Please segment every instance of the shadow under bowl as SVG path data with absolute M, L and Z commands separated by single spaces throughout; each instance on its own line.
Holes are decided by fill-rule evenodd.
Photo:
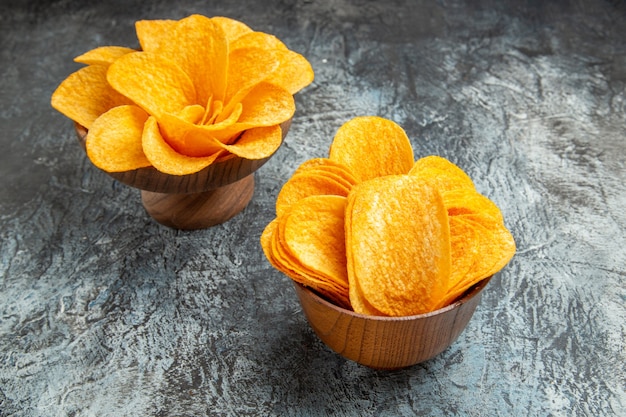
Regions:
M 455 302 L 443 308 L 429 313 L 411 316 L 396 317 L 371 316 L 359 314 L 332 304 L 307 287 L 295 282 L 294 286 L 304 313 L 310 325 L 321 341 L 334 351 L 345 358 L 371 368 L 389 370 L 408 367 L 432 358 L 445 350 L 457 339 L 469 322 L 481 298 L 481 293 L 492 277 L 488 277 L 471 288 Z

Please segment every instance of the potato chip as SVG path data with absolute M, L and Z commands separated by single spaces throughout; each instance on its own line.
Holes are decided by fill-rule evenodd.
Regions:
M 93 65 L 80 69 L 66 78 L 53 93 L 51 100 L 52 107 L 88 130 L 97 118 L 112 108 L 121 105 L 132 104 L 132 101 L 119 93 L 108 84 L 106 77 L 108 66 Z
M 352 233 L 348 233 L 348 231 L 352 230 L 352 219 L 353 207 L 355 199 L 353 198 L 348 198 L 345 211 L 345 232 L 346 259 L 348 274 L 348 285 L 349 283 L 348 293 L 351 307 L 353 311 L 359 314 L 379 316 L 385 316 L 385 314 L 373 307 L 365 297 L 357 279 L 356 279 L 354 274 L 350 272 L 354 265 L 354 252 L 348 249 L 353 246 L 352 237 Z
M 159 120 L 165 113 L 176 114 L 189 105 L 196 104 L 196 90 L 191 79 L 178 65 L 152 52 L 135 52 L 123 56 L 111 64 L 107 73 L 107 79 L 111 86 Z
M 74 59 L 75 62 L 91 65 L 109 65 L 122 56 L 132 52 L 136 52 L 136 50 L 127 47 L 111 46 L 106 46 L 93 49 L 79 56 Z
M 298 174 L 294 174 L 283 186 L 276 199 L 276 213 L 278 217 L 286 212 L 293 204 L 306 197 L 317 195 L 333 195 L 347 197 L 351 187 L 348 187 L 330 176 L 326 175 L 314 174 L 303 172 Z
M 448 217 L 439 192 L 417 178 L 407 175 L 392 175 L 373 179 L 356 185 L 348 197 L 351 212 L 347 217 L 350 223 L 346 225 L 347 243 L 348 278 L 351 286 L 358 284 L 364 297 L 376 310 L 391 316 L 403 316 L 424 313 L 433 310 L 447 290 L 450 273 L 450 243 Z
M 248 94 L 253 89 L 259 84 L 267 79 L 270 74 L 278 68 L 280 63 L 277 58 L 273 50 L 265 50 L 258 48 L 245 48 L 229 52 L 229 63 L 227 75 L 228 81 L 227 86 L 223 100 L 227 103 L 226 108 L 242 101 Z
M 190 78 L 196 90 L 196 104 L 206 105 L 209 99 L 224 101 L 229 77 L 228 68 L 232 63 L 228 56 L 228 41 L 222 28 L 207 17 L 199 15 L 192 15 L 179 21 L 171 35 L 171 39 L 161 46 L 157 52 L 163 58 L 176 63 Z M 182 49 L 180 45 L 186 45 Z
M 340 127 L 334 138 L 329 151 L 329 158 L 346 166 L 354 175 L 358 181 L 364 181 L 381 176 L 408 173 L 414 163 L 413 151 L 409 140 L 403 129 L 392 121 L 378 117 L 368 116 L 354 118 Z
M 471 272 L 480 254 L 479 238 L 476 230 L 472 225 L 460 220 L 455 217 L 449 216 L 450 239 L 451 255 L 451 270 L 448 288 L 448 292 L 458 284 L 470 277 Z M 456 298 L 458 294 L 447 294 L 439 303 L 438 308 L 442 307 L 453 301 L 450 297 Z
M 292 95 L 296 93 L 313 82 L 314 78 L 314 72 L 311 65 L 305 57 L 294 51 L 282 49 L 276 52 L 277 58 L 280 63 L 279 69 L 274 70 L 272 74 L 268 77 L 267 81 L 282 87 L 286 89 Z
M 347 273 L 345 258 L 344 217 L 346 198 L 335 196 L 314 196 L 299 201 L 291 206 L 289 211 L 268 225 L 261 236 L 261 244 L 266 255 L 272 265 L 296 281 L 311 288 L 338 305 L 349 308 Z
M 221 154 L 220 151 L 205 157 L 192 157 L 176 152 L 165 140 L 161 133 L 155 117 L 151 116 L 147 120 L 144 126 L 142 141 L 143 150 L 146 157 L 155 168 L 162 172 L 174 175 L 188 175 L 200 171 L 213 163 Z
M 140 46 L 143 51 L 155 52 L 167 46 L 167 42 L 171 42 L 171 34 L 175 31 L 178 21 L 174 20 L 141 20 L 136 22 L 135 23 L 135 29 Z
M 280 125 L 273 126 L 264 126 L 247 129 L 236 142 L 231 145 L 221 145 L 223 149 L 228 151 L 243 158 L 253 160 L 266 158 L 272 155 L 281 145 L 283 137 Z
M 343 179 L 342 182 L 354 185 L 358 183 L 357 179 L 345 165 L 327 158 L 312 158 L 300 164 L 294 173 L 294 175 L 306 170 L 317 170 L 321 172 L 327 172 Z
M 152 165 L 143 152 L 142 143 L 143 127 L 148 117 L 147 113 L 137 106 L 124 105 L 113 108 L 104 114 L 95 121 L 88 133 L 85 146 L 88 156 L 94 163 L 110 172 L 120 172 L 132 170 Z
M 449 216 L 454 216 L 466 214 L 478 214 L 491 216 L 497 221 L 503 222 L 503 217 L 501 212 L 497 205 L 488 198 L 478 192 L 474 189 L 464 188 L 461 188 L 441 193 Z
M 186 175 L 233 154 L 246 159 L 263 159 L 279 147 L 283 137 L 278 138 L 279 126 L 288 121 L 295 112 L 294 94 L 314 80 L 312 68 L 305 58 L 289 49 L 273 35 L 252 31 L 246 24 L 224 17 L 209 18 L 195 14 L 179 20 L 144 20 L 136 22 L 135 26 L 141 50 L 137 51 L 127 47 L 107 46 L 94 49 L 77 57 L 76 61 L 89 65 L 66 78 L 54 93 L 51 101 L 54 108 L 89 130 L 94 122 L 112 108 L 122 105 L 135 105 L 153 117 L 142 140 L 146 160 L 155 161 L 155 168 L 168 174 Z M 107 151 L 108 140 L 92 140 L 92 155 L 100 155 Z M 113 116 L 120 115 L 120 125 L 125 125 L 127 113 L 113 111 L 99 126 L 114 125 Z M 136 147 L 128 151 L 136 163 Z M 105 163 L 98 167 L 105 170 L 113 165 Z M 100 150 L 94 149 L 101 144 L 106 147 Z M 190 167 L 181 167 L 188 162 Z
M 328 278 L 332 282 L 346 288 L 348 284 L 345 249 L 344 215 L 347 198 L 343 197 L 326 195 L 328 196 L 315 196 L 303 199 L 296 203 L 285 217 L 285 227 L 284 234 L 286 247 L 306 268 L 314 271 Z
M 211 18 L 212 21 L 220 26 L 223 30 L 226 36 L 230 43 L 234 42 L 242 36 L 251 32 L 253 32 L 251 28 L 242 22 L 229 18 L 221 16 L 216 16 Z
M 460 273 L 453 274 L 455 281 L 451 281 L 448 293 L 443 301 L 444 305 L 459 297 L 468 289 L 480 281 L 494 274 L 500 270 L 508 263 L 515 253 L 515 243 L 513 237 L 503 223 L 487 214 L 466 214 L 455 216 L 451 219 L 451 233 L 455 233 L 458 239 L 463 239 L 475 245 L 472 251 L 467 251 L 463 254 L 468 258 L 462 262 L 466 264 L 471 263 L 464 276 Z
M 446 159 L 435 155 L 421 158 L 413 165 L 409 172 L 409 175 L 417 176 L 423 180 L 431 182 L 441 193 L 455 189 L 462 188 L 474 189 L 474 185 L 472 180 L 464 171 L 454 164 Z

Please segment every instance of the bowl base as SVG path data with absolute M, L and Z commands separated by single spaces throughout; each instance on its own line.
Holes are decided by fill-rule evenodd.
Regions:
M 141 196 L 143 205 L 148 214 L 159 223 L 172 228 L 188 230 L 203 229 L 226 222 L 244 209 L 252 198 L 255 184 L 254 173 L 232 183 L 208 191 L 197 193 L 177 194 L 163 193 L 141 190 Z

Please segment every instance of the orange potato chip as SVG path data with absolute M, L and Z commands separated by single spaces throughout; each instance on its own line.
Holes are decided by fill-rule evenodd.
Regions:
M 78 70 L 66 78 L 53 93 L 51 100 L 52 107 L 85 128 L 89 129 L 94 121 L 102 114 L 114 107 L 127 104 L 132 104 L 132 101 L 120 94 L 109 85 L 106 78 L 108 66 L 92 65 Z
M 135 29 L 140 46 L 143 51 L 147 51 L 154 52 L 166 47 L 168 42 L 171 42 L 171 35 L 174 31 L 179 21 L 173 20 L 142 20 L 135 22 Z
M 99 47 L 79 56 L 74 60 L 89 65 L 66 79 L 54 93 L 51 102 L 54 108 L 89 130 L 92 124 L 109 110 L 120 105 L 136 105 L 154 118 L 142 141 L 147 160 L 175 175 L 189 174 L 231 154 L 250 159 L 263 159 L 283 142 L 277 139 L 279 126 L 291 118 L 295 111 L 294 94 L 313 80 L 312 68 L 303 56 L 289 50 L 276 36 L 252 31 L 246 24 L 224 17 L 209 18 L 195 14 L 179 20 L 142 20 L 134 24 L 141 50 L 115 46 Z M 126 113 L 112 112 L 99 126 L 114 124 L 111 118 L 118 115 L 123 126 Z M 94 148 L 108 141 L 92 141 L 93 156 L 107 150 Z M 181 166 L 186 163 L 191 164 L 186 169 Z M 129 152 L 135 156 L 136 147 Z
M 447 290 L 450 273 L 450 249 L 448 217 L 441 197 L 437 190 L 414 177 L 406 175 L 392 175 L 373 179 L 356 185 L 348 197 L 351 212 L 346 223 L 348 275 L 350 286 L 359 285 L 362 295 L 377 310 L 389 316 L 403 316 L 424 313 L 434 309 Z
M 285 222 L 284 236 L 286 247 L 299 261 L 306 268 L 327 277 L 329 281 L 339 285 L 347 290 L 348 282 L 346 265 L 344 219 L 344 213 L 347 199 L 345 197 L 325 195 L 308 197 L 297 202 L 284 218 Z
M 222 28 L 207 17 L 199 15 L 192 15 L 179 21 L 171 35 L 171 39 L 161 46 L 158 52 L 163 58 L 176 63 L 190 78 L 196 90 L 196 103 L 204 106 L 211 97 L 215 100 L 224 100 L 228 82 L 228 67 L 231 63 L 228 57 L 228 41 Z M 186 46 L 182 49 L 180 45 Z
M 245 128 L 264 126 L 270 126 L 281 123 L 293 117 L 295 110 L 295 102 L 293 96 L 283 89 L 268 83 L 263 82 L 257 85 L 245 96 L 241 102 L 242 106 L 242 112 L 236 125 Z M 226 106 L 224 111 L 227 111 L 228 106 Z
M 167 113 L 177 113 L 189 105 L 196 104 L 196 91 L 191 79 L 179 66 L 155 53 L 151 52 L 135 52 L 123 56 L 114 62 L 109 68 L 107 74 L 107 79 L 111 86 L 158 119 Z
M 237 141 L 231 145 L 221 144 L 222 148 L 234 154 L 247 159 L 262 159 L 270 156 L 279 148 L 282 143 L 282 130 L 279 124 L 274 126 L 263 126 L 249 129 L 245 131 Z
M 267 33 L 255 31 L 251 31 L 240 36 L 229 44 L 229 47 L 231 51 L 238 49 L 252 48 L 269 49 L 278 49 L 287 50 L 286 45 L 275 36 Z
M 451 233 L 456 233 L 459 239 L 469 239 L 468 233 L 476 246 L 471 254 L 468 250 L 464 255 L 469 258 L 463 262 L 471 264 L 464 277 L 460 273 L 455 275 L 443 303 L 448 303 L 459 297 L 468 289 L 483 279 L 489 277 L 500 270 L 508 263 L 515 253 L 515 243 L 513 237 L 503 223 L 486 214 L 482 215 L 467 214 L 454 216 L 451 222 Z M 473 257 L 473 262 L 468 259 Z
M 150 166 L 150 163 L 143 153 L 142 144 L 142 136 L 144 124 L 148 117 L 147 113 L 139 107 L 130 105 L 123 105 L 111 109 L 96 120 L 92 125 L 88 133 L 85 145 L 88 156 L 94 163 L 110 172 L 122 172 Z
M 488 215 L 498 221 L 503 222 L 503 216 L 498 206 L 485 196 L 479 193 L 474 189 L 464 188 L 461 188 L 441 193 L 449 216 L 454 216 L 466 214 L 477 214 Z
M 426 181 L 430 181 L 441 193 L 455 189 L 462 188 L 474 189 L 474 184 L 470 177 L 460 168 L 451 162 L 444 158 L 434 155 L 421 158 L 413 165 L 409 172 L 409 175 L 414 175 Z
M 122 56 L 132 52 L 136 52 L 136 50 L 130 48 L 117 46 L 106 46 L 93 49 L 79 56 L 74 59 L 75 62 L 91 65 L 109 65 Z
M 227 38 L 231 43 L 235 41 L 245 34 L 252 32 L 251 28 L 245 24 L 239 21 L 229 18 L 221 16 L 216 16 L 211 18 L 212 21 L 220 26 L 223 30 Z
M 468 278 L 480 254 L 479 240 L 476 230 L 472 225 L 457 218 L 449 216 L 451 261 L 451 270 L 447 294 L 443 298 L 440 302 L 437 307 L 440 308 L 448 304 L 461 295 L 455 292 L 450 290 Z
M 295 94 L 302 89 L 312 83 L 314 79 L 314 72 L 311 65 L 305 57 L 294 51 L 281 49 L 276 52 L 280 65 L 268 78 L 267 81 L 285 88 L 291 95 Z
M 350 189 L 340 182 L 331 177 L 317 174 L 311 174 L 307 172 L 304 172 L 294 175 L 284 184 L 279 193 L 276 200 L 276 212 L 277 216 L 283 215 L 293 204 L 306 197 L 317 195 L 333 195 L 347 197 Z
M 159 171 L 173 175 L 188 175 L 200 171 L 213 163 L 222 153 L 217 152 L 209 156 L 203 157 L 192 157 L 181 154 L 175 151 L 165 140 L 161 134 L 156 118 L 152 116 L 147 119 L 144 128 L 142 138 L 143 151 L 146 157 L 155 168 Z
M 359 314 L 381 316 L 385 316 L 386 315 L 372 306 L 366 298 L 354 274 L 350 272 L 354 265 L 354 252 L 349 249 L 353 246 L 352 234 L 347 231 L 352 230 L 352 219 L 353 207 L 355 199 L 353 198 L 348 198 L 345 211 L 345 221 L 344 226 L 345 232 L 346 259 L 348 274 L 348 293 L 351 307 L 353 311 Z
M 306 170 L 310 170 L 314 169 L 327 172 L 332 173 L 339 177 L 343 178 L 348 184 L 354 185 L 358 183 L 357 179 L 355 177 L 345 165 L 327 158 L 312 158 L 300 164 L 294 173 L 294 175 Z
M 258 85 L 267 79 L 270 74 L 277 69 L 280 63 L 277 58 L 273 50 L 264 50 L 260 48 L 244 48 L 229 52 L 227 77 L 228 81 L 226 91 L 223 99 L 227 108 L 241 101 Z
M 330 147 L 329 158 L 346 166 L 359 181 L 365 181 L 370 179 L 387 175 L 407 174 L 414 164 L 413 150 L 409 140 L 403 129 L 392 121 L 378 117 L 369 116 L 355 118 L 342 125 L 337 132 Z
M 270 222 L 263 232 L 261 238 L 261 245 L 266 256 L 272 265 L 295 281 L 313 289 L 332 302 L 345 308 L 350 308 L 347 285 L 347 275 L 345 259 L 344 222 L 345 197 L 329 196 L 317 196 L 304 199 L 293 205 L 288 213 Z

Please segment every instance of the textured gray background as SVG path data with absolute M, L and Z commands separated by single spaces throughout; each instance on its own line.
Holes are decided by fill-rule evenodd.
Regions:
M 4 0 L 0 10 L 0 416 L 193 416 L 326 416 L 626 416 L 626 214 L 626 151 L 626 6 L 623 1 L 458 1 L 396 0 L 156 1 L 122 0 L 107 2 Z M 461 166 L 501 208 L 520 249 L 510 264 L 492 280 L 470 325 L 453 346 L 431 361 L 397 372 L 376 372 L 340 358 L 319 342 L 306 323 L 289 280 L 268 266 L 257 243 L 262 229 L 271 220 L 277 191 L 301 161 L 325 155 L 336 129 L 351 117 L 371 114 L 393 119 L 408 131 L 417 157 L 438 153 Z M 79 148 L 69 121 L 49 107 L 50 94 L 62 79 L 79 67 L 71 58 L 105 44 L 136 46 L 133 21 L 146 18 L 179 18 L 195 13 L 236 17 L 256 29 L 275 34 L 310 60 L 317 76 L 314 83 L 297 96 L 297 112 L 285 145 L 257 174 L 257 187 L 251 204 L 228 224 L 201 231 L 181 232 L 156 225 L 143 211 L 137 190 L 121 185 L 93 167 Z

